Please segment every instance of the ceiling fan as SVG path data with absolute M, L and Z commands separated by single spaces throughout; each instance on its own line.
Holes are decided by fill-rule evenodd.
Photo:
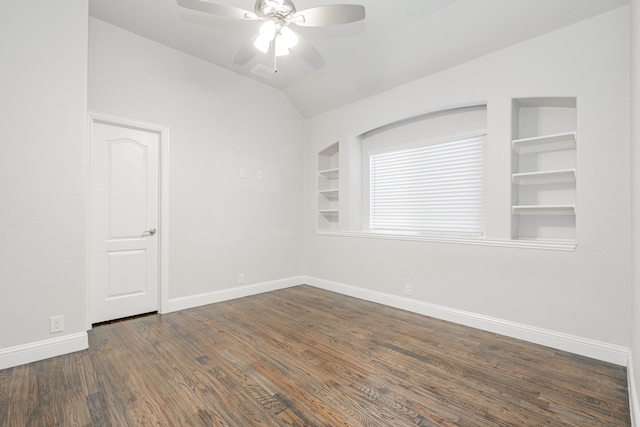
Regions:
M 257 0 L 253 12 L 232 6 L 215 3 L 205 0 L 176 0 L 179 6 L 224 17 L 253 21 L 262 21 L 259 32 L 249 40 L 239 51 L 232 62 L 238 65 L 244 65 L 249 61 L 260 51 L 273 54 L 274 63 L 273 72 L 277 72 L 276 57 L 289 54 L 289 50 L 295 47 L 295 52 L 314 69 L 321 69 L 325 64 L 324 60 L 319 52 L 307 41 L 291 30 L 290 26 L 315 27 L 345 24 L 359 21 L 365 19 L 365 7 L 360 5 L 342 4 L 320 6 L 298 11 L 291 0 Z

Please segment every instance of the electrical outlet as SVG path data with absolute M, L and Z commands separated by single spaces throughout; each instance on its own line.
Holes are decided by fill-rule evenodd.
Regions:
M 259 180 L 263 179 L 263 175 L 262 170 L 261 172 L 260 170 L 256 172 L 256 178 Z
M 245 277 L 244 273 L 242 273 L 238 275 L 238 284 L 244 284 L 245 282 Z
M 64 316 L 60 315 L 62 316 L 56 316 L 50 317 L 50 333 L 55 333 L 64 331 Z
M 411 295 L 412 293 L 412 285 L 410 284 L 405 284 L 404 287 L 404 291 L 405 295 Z
M 240 169 L 239 173 L 239 177 L 241 178 L 245 178 L 246 176 L 246 170 L 244 169 Z

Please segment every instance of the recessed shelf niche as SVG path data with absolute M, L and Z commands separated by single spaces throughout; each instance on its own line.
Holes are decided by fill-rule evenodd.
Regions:
M 340 176 L 339 165 L 339 143 L 336 142 L 318 153 L 317 158 L 317 227 L 318 231 L 338 231 L 339 221 L 339 180 Z
M 549 97 L 545 98 L 522 98 L 513 100 L 512 109 L 512 238 L 523 240 L 562 240 L 575 241 L 577 158 L 577 118 L 576 99 L 567 97 Z

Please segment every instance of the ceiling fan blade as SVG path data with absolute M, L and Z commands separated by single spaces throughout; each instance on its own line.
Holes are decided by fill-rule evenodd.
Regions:
M 257 34 L 251 38 L 243 45 L 234 58 L 233 63 L 237 65 L 244 65 L 257 55 L 257 50 L 253 44 L 259 35 Z
M 307 26 L 311 27 L 320 26 L 327 26 L 345 24 L 359 21 L 365 19 L 365 8 L 361 5 L 329 5 L 312 8 L 301 11 L 295 14 L 293 19 L 293 23 L 300 26 Z
M 315 69 L 318 70 L 325 66 L 325 62 L 322 56 L 313 45 L 303 38 L 298 35 L 298 41 L 297 45 L 293 48 L 293 52 L 294 52 L 299 56 L 309 65 Z
M 219 4 L 203 0 L 177 0 L 177 4 L 182 7 L 198 11 L 212 14 L 224 17 L 247 20 L 256 20 L 257 16 L 256 13 L 232 6 Z

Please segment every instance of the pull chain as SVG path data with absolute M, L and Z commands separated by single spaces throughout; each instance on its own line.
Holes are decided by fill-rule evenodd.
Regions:
M 273 70 L 274 74 L 278 72 L 277 65 L 276 45 L 276 39 L 274 36 L 273 43 Z

